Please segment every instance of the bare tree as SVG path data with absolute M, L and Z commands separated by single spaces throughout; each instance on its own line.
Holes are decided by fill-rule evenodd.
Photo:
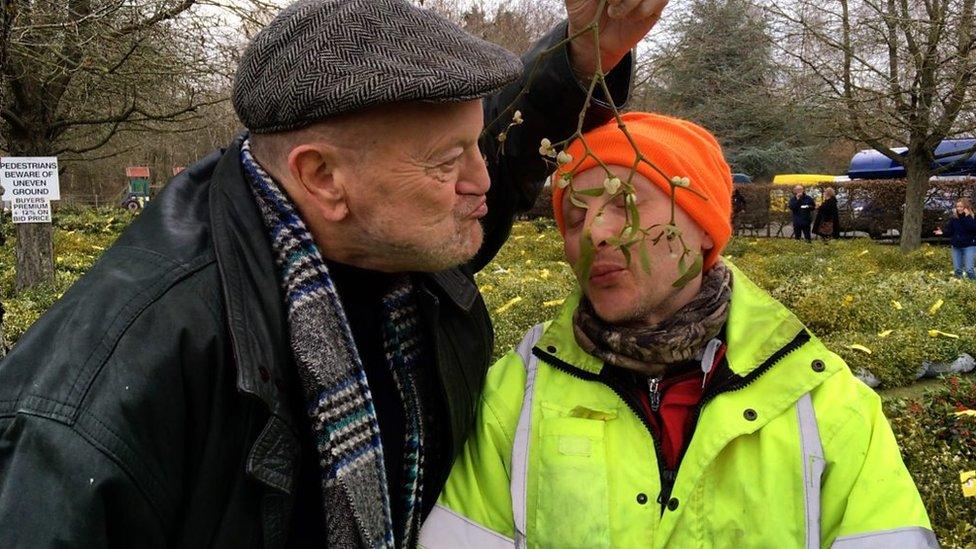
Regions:
M 797 66 L 815 76 L 818 82 L 814 89 L 824 102 L 842 113 L 842 123 L 835 128 L 840 135 L 865 143 L 906 168 L 907 178 L 904 219 L 901 234 L 901 250 L 907 252 L 920 246 L 923 204 L 930 177 L 946 170 L 934 166 L 936 148 L 944 139 L 976 131 L 976 121 L 971 114 L 974 95 L 972 82 L 976 69 L 976 36 L 974 32 L 974 0 L 795 0 L 787 4 L 773 4 L 770 8 L 782 24 L 777 42 Z M 907 148 L 902 155 L 895 151 L 898 146 Z
M 635 103 L 636 108 L 663 112 L 692 120 L 706 127 L 718 137 L 733 171 L 747 173 L 760 180 L 770 180 L 773 174 L 806 166 L 820 142 L 814 132 L 817 126 L 809 122 L 809 104 L 797 100 L 783 83 L 780 69 L 774 55 L 766 15 L 748 0 L 692 0 L 679 12 L 672 14 L 672 38 L 658 45 L 648 63 L 641 68 Z
M 90 158 L 125 133 L 169 131 L 176 125 L 183 129 L 207 124 L 197 113 L 201 107 L 226 100 L 235 47 L 221 47 L 235 31 L 213 6 L 202 7 L 194 0 L 4 0 L 9 40 L 2 49 L 2 93 L 5 100 L 0 106 L 0 148 L 12 156 L 58 156 L 67 161 Z M 54 279 L 51 226 L 47 224 L 22 224 L 17 226 L 17 290 Z
M 455 22 L 471 34 L 520 54 L 524 52 L 539 38 L 563 18 L 564 5 L 557 0 L 504 0 L 496 2 L 487 2 L 483 0 L 475 0 L 464 5 L 454 0 L 413 0 L 415 4 L 434 11 Z
M 0 67 L 5 67 L 7 62 L 7 56 L 9 39 L 12 23 L 17 5 L 15 0 L 0 0 Z M 0 70 L 0 110 L 4 109 L 6 97 L 5 93 L 6 87 L 4 84 L 4 71 Z
M 61 162 L 64 168 L 61 177 L 62 204 L 69 202 L 79 204 L 119 206 L 129 188 L 123 172 L 126 166 L 146 166 L 150 168 L 152 188 L 159 189 L 171 178 L 173 167 L 187 167 L 216 148 L 223 146 L 241 129 L 241 125 L 229 101 L 202 107 L 195 112 L 198 119 L 179 123 L 169 123 L 157 129 L 133 128 L 125 132 L 125 139 L 114 139 L 104 147 L 80 160 Z

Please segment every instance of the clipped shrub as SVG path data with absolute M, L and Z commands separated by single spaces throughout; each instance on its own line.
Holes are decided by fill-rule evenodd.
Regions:
M 132 213 L 127 210 L 113 207 L 102 207 L 96 208 L 84 206 L 68 206 L 59 208 L 57 212 L 52 216 L 52 223 L 56 228 L 66 231 L 75 231 L 90 235 L 100 234 L 98 233 L 117 235 L 133 220 L 136 214 Z
M 964 353 L 975 354 L 976 328 L 964 326 L 950 337 L 948 332 L 932 334 L 914 329 L 896 329 L 882 337 L 877 333 L 838 333 L 822 339 L 829 348 L 840 355 L 855 373 L 863 369 L 879 379 L 884 387 L 894 387 L 908 385 L 918 378 L 924 362 L 949 363 Z
M 19 293 L 14 293 L 14 283 L 16 271 L 15 250 L 16 242 L 15 229 L 9 222 L 1 225 L 7 240 L 0 250 L 0 295 L 6 310 L 3 327 L 4 340 L 10 345 L 16 342 L 23 334 L 77 279 L 81 277 L 111 244 L 134 217 L 130 212 L 115 208 L 60 207 L 53 216 L 55 264 L 55 281 L 52 285 L 41 286 Z
M 799 317 L 805 320 L 809 327 L 819 333 L 881 331 L 909 326 L 926 332 L 930 329 L 943 329 L 971 325 L 976 301 L 976 285 L 958 279 L 942 277 L 933 278 L 924 273 L 896 273 L 885 276 L 862 276 L 860 280 L 838 279 L 834 277 L 826 277 L 816 280 L 818 291 L 783 296 L 784 291 L 776 290 L 775 295 L 793 299 L 784 299 Z
M 904 179 L 891 180 L 856 180 L 842 183 L 828 182 L 806 186 L 806 191 L 819 205 L 824 188 L 832 186 L 837 192 L 841 231 L 861 231 L 877 238 L 887 231 L 901 229 L 906 183 Z M 763 185 L 751 183 L 735 185 L 736 197 L 733 224 L 737 231 L 744 229 L 764 229 L 771 223 L 781 226 L 791 224 L 791 215 L 787 205 L 792 193 L 792 185 Z M 942 224 L 947 218 L 955 200 L 962 196 L 976 197 L 976 178 L 955 180 L 937 181 L 931 183 L 923 205 L 922 236 L 931 236 L 934 228 Z
M 790 240 L 766 240 L 735 238 L 725 253 L 758 284 L 796 313 L 798 317 L 832 349 L 843 357 L 854 370 L 864 369 L 878 378 L 886 388 L 912 383 L 924 362 L 950 362 L 963 352 L 976 356 L 976 336 L 971 328 L 976 324 L 976 285 L 950 276 L 951 261 L 946 247 L 925 246 L 909 255 L 901 254 L 896 248 L 861 240 L 834 242 L 827 246 L 808 245 Z M 851 345 L 860 345 L 872 352 L 853 349 Z
M 937 389 L 926 391 L 923 396 L 910 399 L 885 400 L 885 410 L 901 450 L 905 464 L 916 482 L 938 538 L 943 547 L 967 548 L 976 547 L 976 498 L 965 498 L 961 490 L 960 472 L 976 470 L 976 417 L 956 413 L 967 409 L 976 410 L 976 381 L 971 377 L 948 377 Z
M 514 227 L 508 243 L 488 266 L 475 276 L 492 318 L 495 332 L 494 357 L 499 357 L 515 346 L 529 328 L 536 324 L 553 318 L 567 295 L 572 291 L 576 283 L 571 269 L 564 260 L 562 241 L 553 221 L 539 217 L 531 222 L 519 222 Z

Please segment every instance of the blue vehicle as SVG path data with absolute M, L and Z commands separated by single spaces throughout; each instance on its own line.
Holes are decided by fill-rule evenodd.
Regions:
M 906 170 L 903 166 L 873 149 L 865 149 L 856 153 L 852 159 L 847 174 L 852 179 L 897 179 L 906 177 Z M 947 139 L 942 141 L 935 150 L 936 159 L 933 163 L 933 168 L 951 165 L 965 158 L 963 162 L 941 174 L 943 176 L 976 176 L 976 152 L 965 153 L 976 147 L 976 139 Z M 906 147 L 899 147 L 892 150 L 901 155 L 908 151 Z

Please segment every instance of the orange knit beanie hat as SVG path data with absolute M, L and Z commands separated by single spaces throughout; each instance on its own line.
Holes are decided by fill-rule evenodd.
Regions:
M 731 171 L 723 156 L 721 148 L 714 136 L 704 129 L 688 121 L 656 114 L 634 112 L 623 115 L 622 119 L 642 154 L 670 177 L 682 177 L 690 179 L 690 188 L 705 196 L 706 200 L 691 192 L 678 189 L 676 204 L 693 219 L 714 241 L 715 247 L 708 251 L 703 264 L 705 271 L 712 266 L 731 237 L 731 198 L 732 188 Z M 613 120 L 584 134 L 584 138 L 591 151 L 606 165 L 633 166 L 635 155 L 633 148 L 625 135 Z M 553 212 L 560 232 L 565 234 L 562 208 L 565 189 L 556 185 L 565 173 L 579 174 L 599 164 L 592 156 L 585 156 L 583 144 L 577 138 L 566 150 L 574 159 L 559 168 L 553 177 Z M 670 195 L 670 182 L 642 161 L 636 171 Z

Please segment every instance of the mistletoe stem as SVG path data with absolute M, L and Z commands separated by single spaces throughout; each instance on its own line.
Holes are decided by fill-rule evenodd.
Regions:
M 584 122 L 599 85 L 618 128 L 622 132 L 633 151 L 635 156 L 624 184 L 618 187 L 605 183 L 607 198 L 597 207 L 595 220 L 600 220 L 607 206 L 621 193 L 626 193 L 628 206 L 625 210 L 625 222 L 619 235 L 611 240 L 630 261 L 629 247 L 641 240 L 650 239 L 653 246 L 657 245 L 663 237 L 670 253 L 674 253 L 672 242 L 676 238 L 681 247 L 679 263 L 682 272 L 676 284 L 685 284 L 697 274 L 690 271 L 700 268 L 701 260 L 696 259 L 695 266 L 685 269 L 685 258 L 693 252 L 687 246 L 680 230 L 676 225 L 676 194 L 680 189 L 690 191 L 703 199 L 708 200 L 702 193 L 689 187 L 689 181 L 680 174 L 669 176 L 649 158 L 643 154 L 624 121 L 607 83 L 600 51 L 600 21 L 608 0 L 600 0 L 593 20 L 583 28 L 541 52 L 526 79 L 526 84 L 521 88 L 512 101 L 496 118 L 486 125 L 480 137 L 485 136 L 499 121 L 508 116 L 531 87 L 538 75 L 538 69 L 545 59 L 575 39 L 591 33 L 596 55 L 596 66 L 588 84 L 584 101 L 578 117 L 575 132 L 558 143 L 550 145 L 545 139 L 540 150 L 545 156 L 557 156 L 556 167 L 575 160 L 564 151 L 575 140 L 579 140 L 584 150 L 582 161 L 591 156 L 610 180 L 615 177 L 609 166 L 596 155 L 583 135 Z M 635 204 L 636 190 L 634 179 L 642 162 L 670 184 L 670 220 L 666 225 L 653 225 L 645 229 L 639 226 L 639 211 Z M 580 235 L 580 256 L 578 276 L 585 280 L 596 250 L 592 237 L 592 227 L 584 227 Z M 565 186 L 570 198 L 576 206 L 585 207 L 576 196 L 575 186 L 570 176 Z M 651 237 L 651 229 L 660 226 L 662 231 L 655 237 Z M 642 262 L 646 263 L 646 250 L 642 250 Z M 506 134 L 499 137 L 503 147 Z M 514 125 L 510 124 L 502 133 L 506 133 Z M 556 155 L 556 150 L 563 151 Z M 649 264 L 644 268 L 649 271 Z
M 526 83 L 519 91 L 507 107 L 483 128 L 482 132 L 480 137 L 484 137 L 495 125 L 509 114 L 515 107 L 523 96 L 527 94 L 531 87 L 537 77 L 537 72 L 543 61 L 564 46 L 568 44 L 573 40 L 591 31 L 593 28 L 598 27 L 598 20 L 595 20 L 582 29 L 570 35 L 542 51 L 537 58 L 526 79 Z M 584 106 L 581 115 L 586 113 L 587 102 Z M 601 1 L 601 9 L 605 2 L 605 0 Z

